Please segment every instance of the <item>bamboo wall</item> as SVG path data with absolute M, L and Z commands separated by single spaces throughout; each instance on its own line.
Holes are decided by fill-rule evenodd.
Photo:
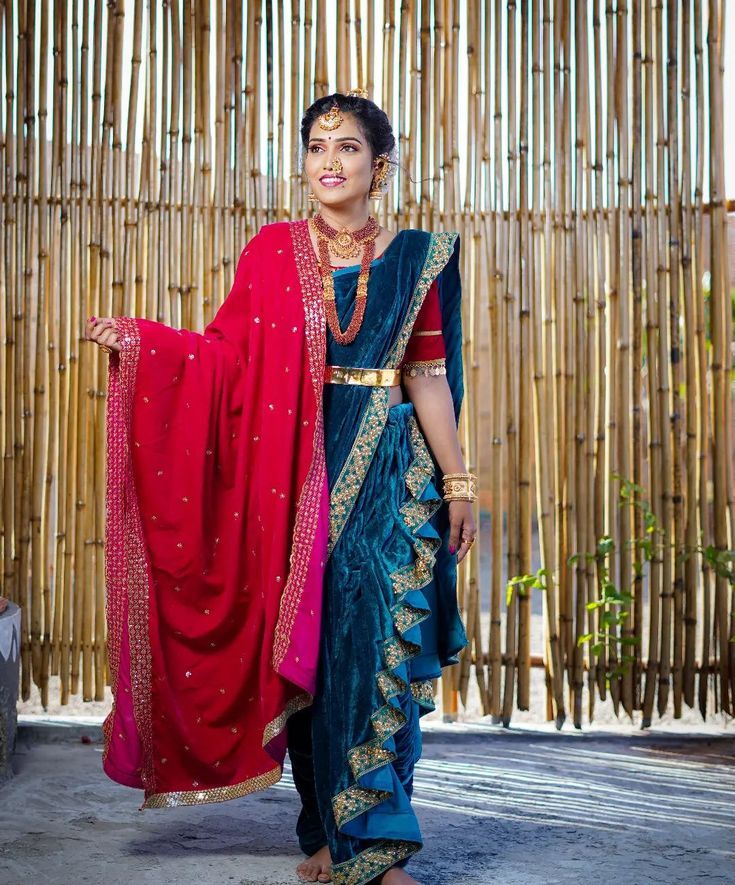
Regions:
M 606 697 L 621 711 L 682 715 L 682 705 L 733 713 L 735 681 L 733 542 L 732 294 L 727 260 L 723 136 L 723 2 L 426 0 L 261 2 L 0 2 L 2 201 L 0 205 L 4 592 L 24 606 L 23 696 L 36 684 L 48 702 L 49 676 L 58 674 L 62 704 L 74 693 L 100 700 L 105 688 L 103 570 L 105 357 L 82 339 L 85 317 L 128 314 L 201 329 L 227 293 L 240 249 L 262 223 L 308 212 L 295 135 L 304 106 L 327 91 L 362 86 L 388 111 L 398 135 L 401 170 L 380 216 L 387 225 L 458 229 L 462 233 L 467 396 L 461 431 L 470 469 L 479 466 L 485 508 L 480 541 L 462 575 L 461 600 L 472 645 L 443 685 L 446 714 L 474 691 L 483 711 L 504 722 L 530 705 L 533 666 L 545 667 L 546 704 L 538 714 L 579 724 Z

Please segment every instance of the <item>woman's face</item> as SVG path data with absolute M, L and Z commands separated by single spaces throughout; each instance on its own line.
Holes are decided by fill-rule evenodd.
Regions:
M 370 190 L 374 171 L 372 152 L 355 118 L 350 114 L 342 112 L 343 121 L 336 129 L 326 131 L 320 127 L 318 118 L 312 126 L 305 161 L 305 170 L 311 190 L 324 207 L 340 207 L 365 200 Z

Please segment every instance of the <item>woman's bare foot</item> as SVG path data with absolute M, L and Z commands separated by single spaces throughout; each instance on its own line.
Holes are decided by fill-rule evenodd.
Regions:
M 420 885 L 417 880 L 414 879 L 401 868 L 397 867 L 393 867 L 386 871 L 380 880 L 381 885 Z
M 302 880 L 313 882 L 331 882 L 331 856 L 327 845 L 313 855 L 301 863 L 297 868 L 297 873 Z M 414 881 L 410 879 L 406 881 Z

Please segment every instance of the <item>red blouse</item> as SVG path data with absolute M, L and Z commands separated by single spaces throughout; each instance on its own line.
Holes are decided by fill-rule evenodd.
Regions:
M 408 343 L 402 365 L 409 363 L 444 359 L 446 354 L 442 330 L 441 310 L 437 283 L 435 279 L 431 285 L 416 319 L 411 336 Z

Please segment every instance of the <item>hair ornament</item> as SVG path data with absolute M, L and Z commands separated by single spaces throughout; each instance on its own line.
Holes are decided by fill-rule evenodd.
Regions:
M 350 97 L 358 97 L 366 99 L 368 98 L 368 90 L 358 87 L 347 92 L 346 95 Z

